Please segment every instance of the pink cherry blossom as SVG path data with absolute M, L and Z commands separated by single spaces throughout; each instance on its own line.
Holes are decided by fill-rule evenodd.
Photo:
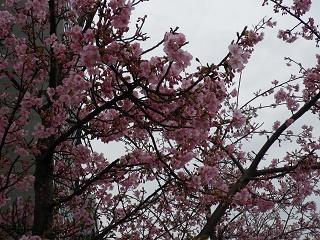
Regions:
M 121 30 L 125 30 L 127 28 L 130 21 L 130 19 L 131 11 L 134 10 L 130 2 L 126 3 L 125 4 L 125 0 L 111 0 L 109 4 L 109 5 L 112 10 L 114 15 L 113 14 L 112 24 L 114 27 Z
M 15 18 L 7 11 L 0 11 L 0 38 L 2 39 L 8 36 L 14 20 Z
M 164 50 L 164 51 L 167 55 L 169 60 L 175 62 L 178 68 L 183 69 L 184 69 L 191 64 L 192 56 L 188 52 L 181 49 L 181 48 L 185 43 L 186 45 L 186 40 L 185 36 L 181 33 L 176 33 L 174 34 L 170 33 L 166 33 L 165 37 Z
M 47 1 L 45 0 L 28 0 L 26 4 L 26 8 L 30 11 L 32 11 L 35 16 L 40 20 L 43 21 L 45 20 L 48 9 Z
M 80 54 L 82 63 L 86 66 L 88 67 L 92 67 L 97 63 L 100 61 L 100 57 L 99 50 L 96 46 L 92 45 L 88 45 L 86 46 L 85 46 Z
M 247 67 L 254 67 L 255 59 L 249 59 L 254 55 L 257 44 L 263 40 L 265 26 L 279 30 L 279 38 L 287 42 L 289 48 L 300 35 L 302 41 L 313 41 L 316 46 L 320 37 L 316 18 L 302 16 L 313 11 L 311 1 L 293 1 L 292 5 L 286 5 L 285 1 L 265 0 L 260 3 L 273 7 L 274 14 L 280 13 L 279 26 L 283 26 L 281 18 L 294 18 L 285 22 L 289 29 L 278 29 L 273 19 L 263 19 L 255 26 L 238 30 L 222 57 L 213 63 L 198 59 L 191 66 L 192 56 L 187 50 L 187 38 L 177 29 L 168 29 L 161 39 L 155 39 L 143 31 L 147 23 L 146 17 L 131 20 L 134 8 L 138 8 L 146 1 L 111 0 L 103 2 L 92 0 L 51 1 L 39 0 L 18 1 L 7 0 L 0 7 L 0 39 L 1 43 L 0 66 L 0 227 L 0 239 L 114 239 L 232 239 L 299 239 L 305 237 L 320 239 L 318 205 L 313 201 L 319 192 L 319 160 L 320 141 L 318 129 L 313 124 L 319 117 L 320 107 L 319 100 L 320 55 L 315 53 L 315 63 L 307 66 L 290 57 L 284 58 L 289 67 L 284 66 L 291 74 L 273 81 L 269 75 L 258 76 L 257 89 L 252 95 L 249 91 L 257 86 L 248 86 L 247 74 L 239 74 Z M 208 52 L 215 52 L 213 43 Z
M 280 103 L 286 100 L 288 97 L 287 93 L 285 92 L 283 88 L 281 88 L 274 96 L 274 97 L 276 101 L 276 103 Z
M 298 16 L 300 16 L 304 14 L 309 11 L 311 6 L 312 2 L 311 0 L 294 0 L 293 3 L 292 9 L 293 9 Z
M 275 121 L 273 125 L 273 130 L 277 130 L 280 126 L 281 122 L 280 124 L 280 121 Z
M 238 44 L 232 44 L 228 46 L 231 56 L 228 62 L 233 70 L 242 71 L 244 68 L 246 63 L 248 63 L 248 60 L 250 56 L 250 54 L 248 51 L 244 51 Z
M 238 128 L 244 125 L 246 120 L 244 115 L 242 114 L 240 110 L 235 110 L 233 113 L 233 125 Z

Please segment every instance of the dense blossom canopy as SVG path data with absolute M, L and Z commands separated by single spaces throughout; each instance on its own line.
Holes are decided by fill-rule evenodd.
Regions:
M 253 98 L 243 105 L 239 104 L 241 76 L 257 45 L 264 37 L 263 28 L 276 28 L 276 23 L 269 19 L 264 19 L 252 29 L 244 28 L 226 48 L 226 56 L 218 63 L 203 64 L 186 50 L 187 38 L 176 29 L 168 30 L 154 47 L 143 49 L 140 43 L 149 39 L 143 31 L 145 16 L 132 25 L 131 12 L 144 0 L 6 0 L 0 7 L 0 167 L 0 239 L 93 239 L 215 239 L 320 239 L 318 205 L 313 199 L 319 195 L 320 165 L 319 157 L 320 139 L 308 122 L 299 126 L 295 122 L 309 113 L 314 122 L 320 119 L 320 55 L 315 55 L 317 62 L 313 68 L 305 68 L 293 59 L 287 57 L 288 65 L 297 65 L 300 71 L 293 73 L 288 80 L 272 80 L 269 88 L 257 92 Z M 279 29 L 278 37 L 291 45 L 299 38 L 320 43 L 320 33 L 316 21 L 307 15 L 312 7 L 312 0 L 263 0 L 260 4 L 272 6 L 275 12 L 294 19 L 298 24 L 291 29 Z M 91 148 L 91 140 L 99 140 L 106 144 L 117 141 L 125 142 L 126 150 L 121 157 L 113 161 Z M 273 159 L 266 153 L 273 147 L 287 143 L 293 145 L 286 154 Z M 270 130 L 262 124 L 259 116 L 261 108 L 270 111 L 275 120 Z M 245 150 L 245 145 L 255 141 L 258 135 L 266 136 L 265 142 L 257 153 Z M 292 117 L 282 119 L 272 114 L 274 108 L 286 106 Z M 193 73 L 189 71 L 190 64 L 200 64 Z M 163 54 L 155 54 L 154 49 L 163 49 Z M 264 106 L 261 99 L 272 102 Z

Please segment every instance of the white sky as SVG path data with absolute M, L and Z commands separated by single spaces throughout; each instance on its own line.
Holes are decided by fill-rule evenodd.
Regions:
M 197 57 L 201 60 L 202 64 L 219 62 L 227 53 L 227 48 L 231 41 L 236 38 L 236 32 L 241 32 L 245 25 L 251 27 L 256 24 L 264 17 L 271 17 L 278 22 L 276 30 L 265 30 L 265 40 L 257 46 L 253 55 L 242 76 L 242 88 L 240 94 L 242 102 L 252 97 L 254 92 L 269 85 L 272 80 L 277 79 L 280 81 L 284 81 L 288 79 L 293 68 L 286 67 L 286 62 L 282 59 L 287 55 L 298 61 L 303 63 L 306 67 L 315 65 L 315 53 L 320 54 L 319 48 L 315 49 L 315 41 L 298 41 L 293 44 L 287 44 L 282 42 L 276 38 L 278 28 L 293 27 L 297 23 L 288 16 L 274 15 L 271 6 L 263 7 L 261 5 L 262 0 L 153 0 L 148 2 L 144 2 L 137 6 L 132 15 L 131 22 L 134 25 L 136 18 L 148 15 L 144 28 L 144 30 L 150 38 L 142 46 L 148 47 L 152 46 L 162 39 L 165 32 L 169 31 L 170 27 L 174 28 L 179 25 L 179 31 L 184 33 L 189 41 L 189 45 L 184 47 L 195 57 Z M 105 145 L 95 142 L 94 145 L 97 151 L 103 151 L 106 157 L 111 160 L 123 155 L 123 145 L 118 143 Z M 313 11 L 309 14 L 314 17 L 319 24 L 320 20 L 320 1 L 315 1 Z M 268 112 L 263 116 L 270 125 L 276 120 L 274 112 Z M 257 148 L 261 147 L 262 141 L 261 144 L 257 144 Z M 161 51 L 152 53 L 155 55 Z M 197 66 L 195 60 L 193 66 Z M 277 116 L 282 115 L 278 111 Z

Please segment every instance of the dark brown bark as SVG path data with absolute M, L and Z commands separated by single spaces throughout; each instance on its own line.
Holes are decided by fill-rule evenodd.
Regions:
M 34 235 L 37 235 L 43 237 L 48 237 L 53 223 L 53 204 L 52 206 L 53 198 L 53 153 L 48 153 L 42 152 L 36 157 L 35 161 L 36 167 L 34 177 L 35 175 L 35 181 L 34 186 L 35 196 L 34 219 L 33 227 L 32 231 Z M 48 144 L 48 140 L 39 140 L 39 144 Z
M 34 218 L 32 231 L 33 235 L 37 235 L 45 238 L 49 238 L 51 229 L 53 224 L 53 211 L 54 189 L 53 172 L 54 174 L 54 162 L 53 158 L 55 150 L 48 147 L 54 142 L 54 137 L 50 137 L 45 139 L 39 139 L 37 146 L 40 152 L 35 159 L 35 171 L 34 175 L 35 179 L 34 186 L 35 195 L 34 204 Z M 59 76 L 59 67 L 55 58 L 53 50 L 51 47 L 50 52 L 50 66 L 48 80 L 48 86 L 54 88 L 61 84 Z M 57 34 L 56 3 L 55 0 L 49 0 L 49 31 L 50 35 Z M 42 110 L 43 112 L 42 116 L 52 115 L 50 104 L 49 102 L 46 107 Z M 43 125 L 46 127 L 50 127 L 50 123 L 44 116 L 41 120 Z

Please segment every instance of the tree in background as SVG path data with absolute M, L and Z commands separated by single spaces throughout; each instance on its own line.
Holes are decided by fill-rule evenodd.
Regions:
M 256 93 L 254 98 L 240 107 L 239 96 L 241 73 L 253 52 L 255 45 L 263 39 L 263 28 L 276 26 L 275 22 L 264 19 L 253 29 L 244 28 L 231 43 L 225 57 L 218 63 L 202 65 L 197 58 L 199 66 L 195 72 L 187 71 L 193 57 L 183 48 L 187 43 L 185 36 L 176 29 L 171 29 L 158 44 L 149 49 L 142 49 L 139 43 L 149 38 L 142 30 L 146 17 L 138 19 L 134 29 L 129 29 L 131 11 L 144 0 L 83 0 L 57 1 L 31 0 L 27 1 L 7 0 L 0 8 L 0 38 L 1 50 L 0 73 L 0 116 L 0 239 L 208 239 L 316 239 L 320 237 L 319 214 L 314 199 L 319 192 L 319 158 L 320 140 L 308 123 L 295 127 L 295 121 L 309 113 L 319 121 L 320 103 L 320 56 L 316 54 L 317 66 L 307 69 L 289 57 L 288 64 L 296 64 L 301 70 L 285 81 L 273 81 L 268 89 Z M 279 0 L 264 0 L 261 4 L 274 6 L 274 11 L 295 19 L 297 25 L 291 29 L 279 31 L 279 38 L 292 44 L 297 38 L 319 42 L 320 32 L 313 18 L 304 17 L 311 7 L 311 0 L 295 0 L 288 5 Z M 92 149 L 90 143 L 95 138 L 107 144 L 116 141 L 125 142 L 127 150 L 121 157 L 112 162 Z M 287 119 L 278 119 L 275 115 L 273 129 L 265 129 L 259 116 L 261 108 L 271 112 L 284 105 L 293 114 Z M 283 157 L 272 159 L 267 154 L 271 147 L 289 142 L 293 148 Z M 244 146 L 255 140 L 257 135 L 267 136 L 267 140 L 256 154 L 244 150 Z M 146 57 L 159 48 L 164 50 L 162 56 Z M 271 105 L 260 105 L 262 97 L 272 101 Z

